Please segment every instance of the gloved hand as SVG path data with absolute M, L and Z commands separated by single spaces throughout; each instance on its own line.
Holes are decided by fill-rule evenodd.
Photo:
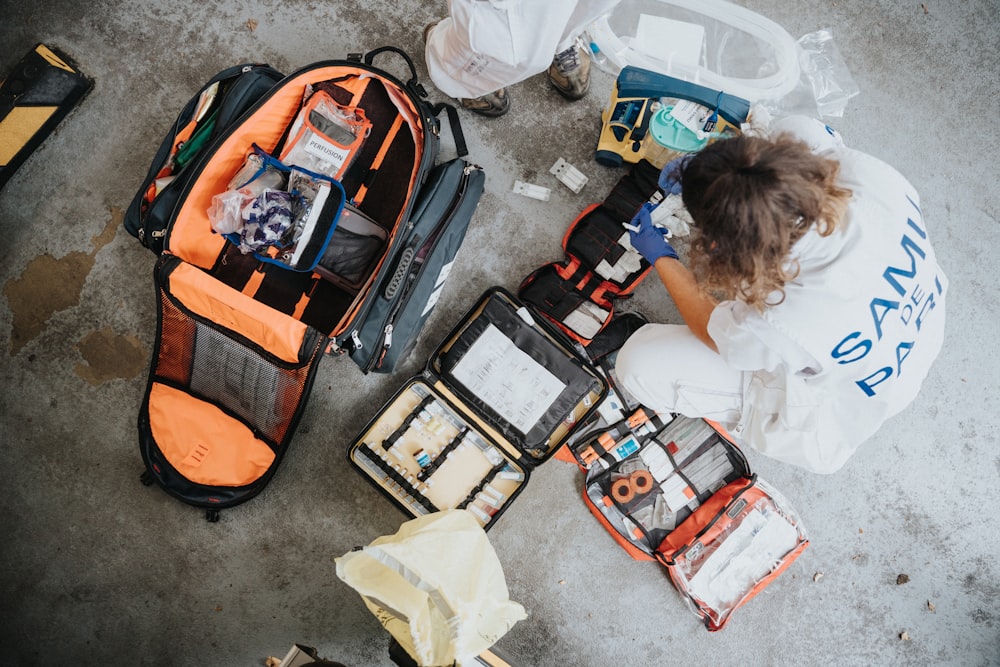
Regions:
M 647 203 L 643 205 L 632 219 L 630 224 L 624 225 L 630 231 L 630 240 L 633 247 L 649 264 L 654 264 L 657 259 L 664 257 L 678 258 L 677 252 L 666 239 L 664 230 L 653 225 L 650 215 L 651 206 Z
M 666 164 L 661 171 L 658 180 L 658 185 L 665 195 L 677 194 L 681 194 L 682 190 L 680 180 L 680 172 L 683 167 L 693 156 L 693 154 L 688 154 L 674 159 Z

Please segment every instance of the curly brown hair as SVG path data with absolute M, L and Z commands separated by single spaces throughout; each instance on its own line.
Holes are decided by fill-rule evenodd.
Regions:
M 717 141 L 692 157 L 681 167 L 682 199 L 696 225 L 691 247 L 691 267 L 705 289 L 728 299 L 738 299 L 760 310 L 784 301 L 784 285 L 798 274 L 799 266 L 788 258 L 792 247 L 813 226 L 821 236 L 828 236 L 841 225 L 851 191 L 838 185 L 839 163 L 812 153 L 807 144 L 789 135 L 780 135 L 772 139 L 742 135 L 734 138 Z

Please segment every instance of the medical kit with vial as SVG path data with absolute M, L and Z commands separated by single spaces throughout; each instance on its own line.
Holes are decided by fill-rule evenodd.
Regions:
M 800 555 L 809 542 L 799 517 L 783 496 L 751 471 L 744 455 L 721 427 L 711 421 L 669 414 L 661 415 L 640 407 L 616 423 L 587 430 L 570 447 L 585 475 L 583 496 L 586 505 L 619 544 L 636 560 L 656 560 L 667 569 L 670 579 L 688 605 L 711 632 L 723 628 L 735 610 L 764 589 Z
M 623 226 L 650 197 L 659 197 L 657 183 L 659 170 L 645 160 L 632 167 L 618 182 L 603 202 L 589 206 L 571 223 L 561 242 L 566 257 L 561 261 L 544 265 L 525 278 L 518 289 L 518 297 L 558 327 L 566 336 L 586 347 L 615 317 L 615 302 L 628 296 L 648 273 L 651 267 L 632 247 L 628 230 Z
M 625 66 L 618 75 L 608 105 L 602 110 L 602 127 L 594 157 L 597 162 L 606 166 L 614 167 L 646 160 L 661 168 L 672 159 L 700 150 L 717 139 L 738 134 L 750 114 L 750 101 L 734 95 L 662 74 L 632 66 Z
M 440 344 L 422 373 L 407 380 L 353 441 L 347 454 L 352 465 L 402 510 L 413 517 L 453 508 L 468 509 L 488 530 L 529 482 L 531 470 L 550 458 L 592 416 L 608 390 L 603 376 L 560 335 L 505 289 L 496 286 L 487 291 Z
M 465 159 L 466 148 L 455 108 L 428 103 L 409 56 L 387 46 L 346 60 L 317 62 L 279 80 L 223 128 L 215 105 L 230 98 L 222 89 L 204 88 L 191 117 L 203 119 L 189 133 L 210 135 L 171 182 L 154 187 L 172 203 L 162 235 L 162 253 L 155 270 L 160 309 L 151 370 L 139 417 L 140 450 L 146 467 L 143 483 L 156 483 L 179 500 L 207 509 L 208 519 L 217 520 L 218 510 L 249 500 L 268 483 L 285 454 L 310 391 L 322 352 L 347 353 L 363 371 L 390 372 L 409 352 L 438 301 L 483 190 L 484 172 Z M 372 64 L 373 58 L 388 50 L 403 57 L 412 76 L 406 83 Z M 438 162 L 440 127 L 437 115 L 446 109 L 458 157 Z M 177 154 L 160 150 L 151 173 L 173 166 Z M 145 203 L 147 183 L 136 197 Z M 145 211 L 156 207 L 155 195 Z

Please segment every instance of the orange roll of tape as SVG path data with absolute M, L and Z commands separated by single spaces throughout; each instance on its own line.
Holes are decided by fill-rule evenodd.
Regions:
M 622 478 L 612 483 L 611 490 L 612 497 L 619 503 L 626 503 L 633 499 L 635 495 L 635 490 L 632 485 L 631 478 Z
M 634 491 L 639 494 L 644 494 L 648 492 L 652 489 L 654 482 L 652 475 L 648 470 L 641 469 L 633 472 L 629 478 L 630 484 Z

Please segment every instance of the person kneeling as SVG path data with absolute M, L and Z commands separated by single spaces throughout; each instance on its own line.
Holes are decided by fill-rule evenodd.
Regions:
M 942 345 L 948 282 L 935 257 L 914 188 L 901 174 L 876 158 L 845 147 L 837 132 L 815 120 L 793 117 L 775 123 L 771 138 L 744 135 L 715 142 L 696 154 L 668 164 L 661 174 L 661 187 L 680 193 L 694 224 L 688 269 L 643 208 L 632 219 L 632 245 L 652 264 L 684 320 L 684 325 L 647 324 L 631 336 L 619 352 L 615 370 L 624 389 L 650 409 L 716 420 L 726 427 L 738 441 L 774 458 L 820 473 L 834 473 L 886 420 L 903 410 L 915 397 Z

